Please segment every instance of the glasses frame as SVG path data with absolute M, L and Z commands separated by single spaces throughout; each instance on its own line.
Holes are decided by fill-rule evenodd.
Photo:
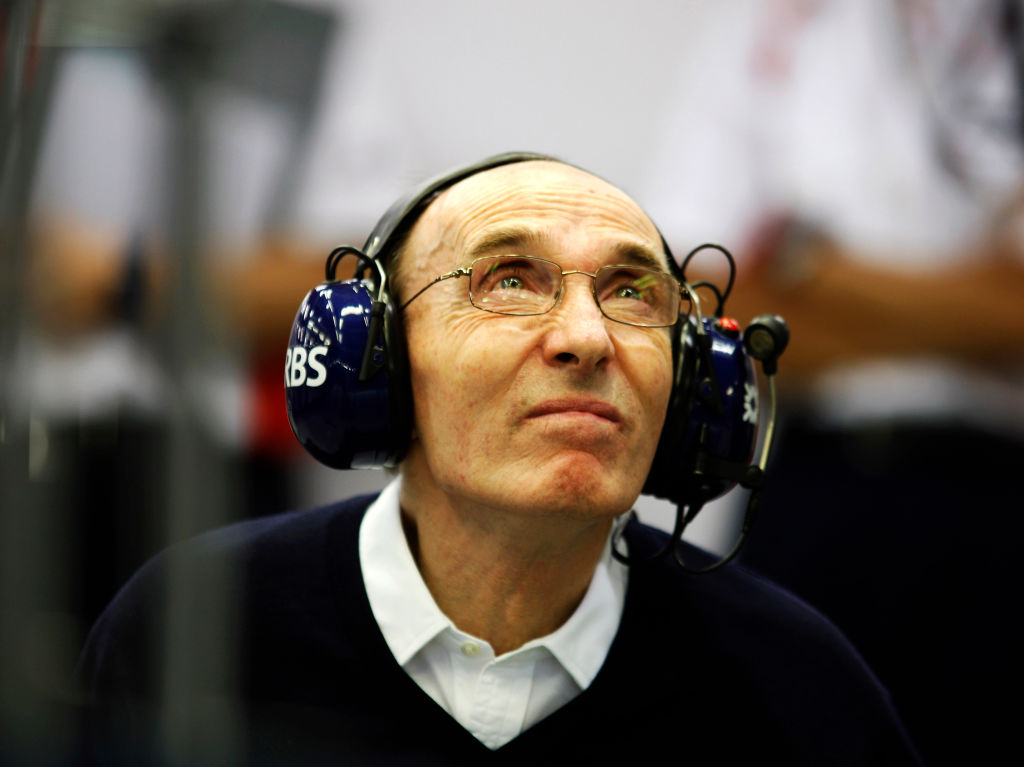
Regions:
M 657 328 L 674 326 L 684 315 L 678 310 L 682 307 L 684 295 L 689 301 L 692 295 L 688 287 L 669 272 L 635 264 L 610 264 L 600 267 L 594 274 L 583 270 L 563 270 L 558 263 L 541 257 L 515 254 L 481 256 L 475 259 L 467 266 L 457 268 L 438 276 L 418 291 L 399 308 L 403 312 L 412 302 L 435 284 L 451 278 L 471 277 L 474 268 L 482 261 L 505 257 L 512 257 L 545 263 L 555 267 L 560 273 L 558 288 L 554 295 L 550 306 L 541 311 L 531 312 L 514 312 L 500 311 L 477 304 L 473 296 L 471 284 L 469 291 L 470 302 L 475 308 L 490 313 L 508 316 L 539 316 L 550 312 L 560 303 L 564 290 L 564 277 L 573 274 L 581 274 L 592 278 L 591 291 L 597 306 L 605 318 L 621 324 L 637 327 Z M 598 274 L 604 270 L 617 268 L 638 269 L 667 277 L 677 284 L 679 301 L 677 306 L 676 319 L 667 323 L 644 323 L 632 322 L 608 315 L 597 296 L 596 283 Z

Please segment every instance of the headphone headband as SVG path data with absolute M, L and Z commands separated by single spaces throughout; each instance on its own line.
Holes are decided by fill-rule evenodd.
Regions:
M 532 152 L 508 152 L 489 157 L 477 162 L 448 171 L 433 177 L 395 202 L 383 215 L 365 241 L 362 251 L 369 258 L 381 262 L 385 265 L 405 235 L 426 209 L 442 192 L 476 174 L 507 165 L 532 161 L 545 161 L 558 163 L 590 173 L 590 171 L 551 155 Z M 674 258 L 666 240 L 658 229 L 659 236 L 672 274 L 681 282 L 685 282 L 681 268 Z
M 525 152 L 510 152 L 493 156 L 472 164 L 448 171 L 432 178 L 398 200 L 391 206 L 378 222 L 364 244 L 363 252 L 372 259 L 387 258 L 394 246 L 394 241 L 404 235 L 429 205 L 441 192 L 478 173 L 506 165 L 530 161 L 550 161 L 566 164 L 557 158 L 545 154 Z

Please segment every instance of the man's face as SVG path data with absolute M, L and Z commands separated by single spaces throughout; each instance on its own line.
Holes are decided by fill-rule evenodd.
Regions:
M 449 279 L 434 285 L 406 308 L 404 318 L 409 352 L 415 416 L 414 440 L 403 470 L 406 482 L 419 483 L 417 490 L 443 494 L 454 503 L 464 502 L 532 514 L 612 515 L 628 511 L 642 488 L 659 439 L 671 387 L 670 329 L 627 326 L 604 318 L 593 297 L 591 277 L 567 274 L 560 303 L 548 313 L 536 316 L 509 316 L 480 311 L 470 303 L 467 278 Z M 632 263 L 645 254 L 668 269 L 660 237 L 644 212 L 618 189 L 580 170 L 552 162 L 529 162 L 505 166 L 475 175 L 448 190 L 432 204 L 416 224 L 405 247 L 398 288 L 406 298 L 444 272 L 482 256 L 514 253 L 550 259 L 566 270 L 596 271 L 602 265 Z

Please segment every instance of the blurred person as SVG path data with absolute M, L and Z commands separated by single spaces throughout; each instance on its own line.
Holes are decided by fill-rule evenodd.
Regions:
M 320 457 L 352 464 L 384 451 L 398 463 L 398 477 L 380 494 L 229 526 L 170 549 L 138 572 L 97 622 L 82 656 L 80 675 L 89 696 L 100 754 L 143 763 L 164 756 L 149 739 L 164 713 L 153 663 L 165 578 L 175 566 L 201 584 L 228 566 L 230 599 L 242 622 L 227 629 L 204 594 L 186 606 L 191 631 L 166 638 L 202 668 L 209 639 L 224 634 L 238 641 L 229 678 L 184 674 L 182 712 L 199 711 L 237 689 L 241 703 L 237 748 L 254 763 L 454 764 L 645 760 L 663 755 L 667 740 L 687 758 L 810 764 L 917 764 L 917 760 L 885 693 L 850 645 L 824 618 L 769 582 L 733 564 L 704 575 L 684 573 L 672 559 L 644 560 L 664 545 L 667 535 L 626 516 L 657 465 L 664 425 L 692 382 L 680 379 L 690 292 L 654 224 L 628 195 L 600 178 L 544 155 L 510 154 L 485 160 L 434 179 L 398 201 L 372 231 L 363 249 L 344 248 L 374 275 L 361 283 L 329 280 L 310 292 L 294 324 L 289 370 L 293 425 L 301 438 L 341 411 L 339 427 L 305 444 Z M 385 319 L 381 337 L 364 311 L 380 305 Z M 350 352 L 372 363 L 367 379 L 347 362 Z M 662 479 L 674 486 L 688 481 L 681 463 Z M 709 561 L 697 548 L 683 546 L 693 565 Z M 371 436 L 356 430 L 366 417 L 378 423 Z M 613 546 L 628 547 L 629 567 L 612 554 Z
M 717 4 L 688 54 L 652 182 L 651 209 L 677 248 L 710 237 L 737 249 L 740 275 L 730 307 L 742 320 L 767 303 L 785 315 L 795 338 L 787 358 L 785 416 L 756 535 L 752 536 L 743 560 L 807 599 L 843 627 L 886 682 L 928 764 L 994 762 L 1014 751 L 1012 714 L 991 691 L 1023 682 L 1016 650 L 1023 638 L 1012 608 L 1021 590 L 1021 577 L 1011 558 L 1021 530 L 1015 472 L 1024 459 L 1024 228 L 1024 117 L 1021 8 L 1018 2 L 857 2 L 849 0 L 740 1 Z

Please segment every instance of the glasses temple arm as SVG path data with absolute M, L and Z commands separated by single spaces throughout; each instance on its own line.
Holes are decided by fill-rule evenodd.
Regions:
M 697 293 L 695 285 L 691 285 L 688 283 L 680 282 L 680 290 L 681 294 L 685 293 L 693 305 L 697 321 L 696 331 L 699 333 L 704 333 L 703 318 L 700 299 Z
M 432 286 L 444 280 L 456 277 L 469 276 L 471 273 L 471 269 L 463 268 L 459 268 L 438 276 L 418 291 L 403 304 L 399 309 L 400 312 L 405 310 L 405 308 Z

